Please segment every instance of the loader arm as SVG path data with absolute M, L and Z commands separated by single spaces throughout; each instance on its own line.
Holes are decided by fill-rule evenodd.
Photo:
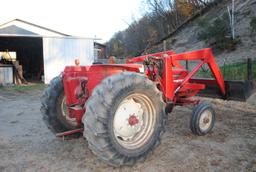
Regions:
M 174 103 L 184 104 L 189 98 L 198 95 L 205 97 L 219 98 L 228 100 L 245 101 L 256 91 L 256 83 L 254 80 L 236 81 L 225 81 L 221 71 L 218 65 L 215 60 L 214 56 L 210 48 L 204 49 L 188 52 L 177 54 L 171 51 L 163 52 L 137 57 L 129 62 L 136 62 L 148 60 L 154 60 L 153 65 L 156 65 L 156 66 L 151 67 L 155 70 L 146 69 L 146 74 L 149 78 L 153 79 L 152 75 L 156 76 L 154 80 L 160 84 L 160 88 L 164 95 L 166 99 L 166 101 L 170 101 Z M 200 69 L 204 64 L 208 65 L 213 77 L 212 79 L 200 78 L 195 78 L 194 76 Z M 186 67 L 181 65 L 180 61 L 198 61 L 198 64 L 190 71 L 187 70 Z M 164 64 L 161 69 L 157 68 L 157 62 L 158 63 L 162 63 Z
M 172 51 L 161 52 L 157 53 L 144 55 L 145 56 L 136 57 L 127 61 L 128 64 L 131 63 L 143 62 L 147 65 L 153 65 L 150 67 L 148 67 L 145 73 L 148 77 L 160 84 L 160 89 L 163 93 L 167 101 L 176 102 L 184 102 L 184 99 L 194 96 L 200 91 L 204 89 L 210 83 L 218 87 L 214 89 L 220 90 L 222 97 L 225 97 L 226 94 L 225 83 L 220 69 L 216 63 L 212 52 L 210 48 L 199 50 L 177 54 Z M 208 64 L 209 67 L 214 77 L 214 80 L 210 81 L 206 79 L 202 79 L 198 80 L 192 78 L 199 70 L 204 64 Z M 192 71 L 188 71 L 185 67 L 181 65 L 180 61 L 199 61 Z
M 204 49 L 195 51 L 178 54 L 172 55 L 171 57 L 173 61 L 182 60 L 201 60 L 201 63 L 200 63 L 192 70 L 190 74 L 185 80 L 186 81 L 190 80 L 199 69 L 206 63 L 207 63 L 211 71 L 220 90 L 223 96 L 226 94 L 225 87 L 224 79 L 219 67 L 218 66 L 215 61 L 213 54 L 210 48 L 208 48 Z M 206 80 L 201 79 L 200 82 L 202 84 L 208 84 L 209 80 L 206 79 Z M 192 82 L 197 83 L 197 81 L 195 78 Z

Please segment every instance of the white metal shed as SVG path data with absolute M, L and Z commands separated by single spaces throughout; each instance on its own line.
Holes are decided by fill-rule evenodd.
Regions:
M 17 59 L 23 67 L 25 72 L 25 77 L 31 77 L 31 79 L 39 78 L 43 78 L 45 83 L 49 83 L 52 78 L 58 75 L 63 71 L 65 66 L 74 65 L 74 59 L 79 58 L 82 65 L 89 65 L 93 63 L 96 59 L 94 59 L 94 38 L 89 38 L 75 37 L 65 34 L 40 26 L 18 19 L 13 20 L 4 24 L 0 25 L 0 52 L 6 50 L 13 51 L 17 52 Z M 40 74 L 40 77 L 36 76 Z

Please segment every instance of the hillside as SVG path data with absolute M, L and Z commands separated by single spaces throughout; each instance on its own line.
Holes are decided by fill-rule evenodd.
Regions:
M 240 37 L 241 43 L 237 45 L 236 50 L 230 52 L 226 51 L 219 52 L 215 52 L 216 57 L 219 64 L 223 64 L 225 59 L 227 63 L 231 63 L 235 61 L 240 61 L 241 59 L 250 58 L 256 59 L 256 34 L 251 34 L 250 22 L 252 18 L 256 16 L 256 0 L 235 0 L 235 35 Z M 211 18 L 212 21 L 226 12 L 227 12 L 227 5 L 231 5 L 231 1 L 229 2 L 222 3 L 217 6 L 213 8 L 203 15 L 197 18 L 189 23 L 175 34 L 166 40 L 167 49 L 171 49 L 177 53 L 199 49 L 204 48 L 209 46 L 203 41 L 199 41 L 197 38 L 197 35 L 199 28 L 198 24 L 199 20 L 203 17 Z M 159 45 L 152 47 L 150 51 L 163 51 L 163 44 L 159 44 Z

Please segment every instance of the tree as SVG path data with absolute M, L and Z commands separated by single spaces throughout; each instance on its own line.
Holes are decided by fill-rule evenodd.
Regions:
M 107 52 L 109 55 L 122 56 L 135 56 L 142 52 L 147 48 L 153 45 L 160 40 L 161 40 L 174 31 L 183 23 L 196 12 L 216 1 L 222 1 L 220 0 L 144 0 L 145 8 L 145 13 L 143 17 L 137 21 L 133 21 L 126 30 L 117 33 L 108 41 L 107 46 Z

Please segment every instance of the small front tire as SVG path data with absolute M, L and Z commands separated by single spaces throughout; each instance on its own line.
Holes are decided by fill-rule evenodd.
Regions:
M 190 127 L 193 134 L 200 136 L 205 135 L 210 132 L 213 128 L 215 123 L 215 112 L 211 105 L 206 103 L 201 103 L 195 107 L 193 111 L 190 123 Z

